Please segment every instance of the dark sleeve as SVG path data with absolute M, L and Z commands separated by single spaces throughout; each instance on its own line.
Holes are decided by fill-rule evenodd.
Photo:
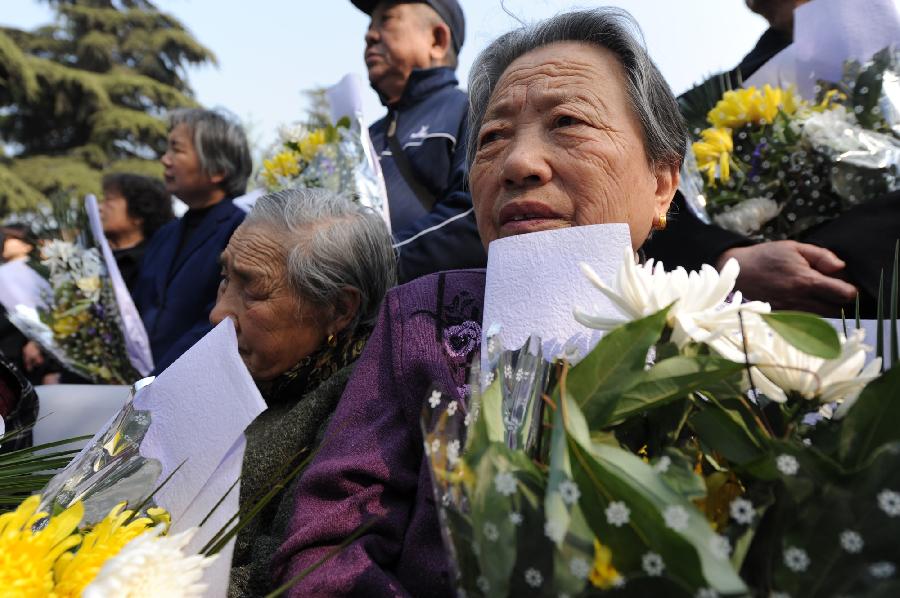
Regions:
M 394 232 L 395 239 L 405 239 L 398 244 L 398 279 L 401 284 L 430 273 L 456 269 L 485 268 L 487 256 L 477 230 L 471 196 L 467 187 L 467 174 L 465 158 L 465 132 L 462 128 L 452 154 L 449 175 L 444 189 L 430 212 L 416 220 L 403 230 Z
M 755 244 L 751 239 L 714 225 L 703 223 L 689 208 L 680 190 L 676 194 L 669 212 L 667 229 L 660 231 L 655 231 L 641 248 L 647 257 L 662 261 L 668 270 L 681 266 L 688 270 L 697 270 L 704 264 L 714 265 L 719 256 L 728 249 Z
M 361 525 L 372 523 L 364 534 L 290 589 L 290 596 L 408 596 L 391 569 L 399 559 L 404 536 L 415 499 L 422 451 L 416 448 L 415 430 L 403 408 L 408 402 L 408 391 L 401 381 L 399 305 L 396 294 L 390 293 L 386 299 L 377 325 L 343 394 L 318 453 L 298 482 L 294 513 L 283 544 L 274 558 L 275 574 L 282 584 L 317 562 L 351 536 Z

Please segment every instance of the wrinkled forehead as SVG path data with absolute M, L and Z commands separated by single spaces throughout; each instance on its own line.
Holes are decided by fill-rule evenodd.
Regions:
M 526 105 L 542 111 L 564 102 L 578 100 L 588 102 L 601 109 L 611 98 L 624 98 L 624 69 L 615 54 L 607 49 L 596 45 L 582 42 L 558 42 L 527 52 L 513 61 L 502 74 L 488 103 L 485 119 L 502 118 L 520 110 Z
M 272 275 L 285 272 L 288 253 L 287 239 L 285 233 L 265 224 L 251 223 L 244 223 L 236 229 L 221 256 L 220 261 L 237 270 L 243 271 L 248 274 L 259 274 Z

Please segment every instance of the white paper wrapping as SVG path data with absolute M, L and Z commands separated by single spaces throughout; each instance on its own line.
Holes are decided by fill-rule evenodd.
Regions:
M 482 366 L 486 367 L 486 341 L 490 335 L 506 349 L 519 349 L 533 333 L 541 337 L 543 356 L 548 360 L 566 353 L 576 362 L 583 357 L 599 342 L 602 332 L 587 328 L 575 321 L 573 311 L 575 307 L 588 308 L 594 313 L 620 316 L 609 300 L 591 285 L 579 268 L 579 262 L 589 263 L 603 280 L 611 283 L 621 264 L 623 247 L 631 247 L 629 228 L 626 224 L 601 224 L 519 235 L 495 241 L 489 245 L 485 293 L 482 344 Z
M 900 43 L 900 0 L 816 0 L 802 5 L 794 11 L 794 42 L 774 57 L 744 82 L 746 86 L 761 86 L 767 83 L 774 86 L 787 86 L 793 83 L 802 97 L 811 100 L 815 98 L 815 87 L 817 80 L 838 81 L 842 78 L 843 65 L 846 60 L 868 61 L 875 52 L 887 46 Z
M 49 283 L 29 266 L 26 260 L 16 260 L 0 266 L 0 302 L 8 313 L 14 313 L 19 305 L 36 310 L 40 306 L 45 305 L 44 296 L 53 293 Z
M 95 195 L 87 195 L 85 199 L 85 206 L 92 234 L 98 244 L 110 278 L 121 320 L 124 328 L 122 332 L 129 360 L 134 368 L 143 376 L 148 376 L 153 369 L 153 362 L 148 335 L 138 312 L 122 277 L 103 230 Z

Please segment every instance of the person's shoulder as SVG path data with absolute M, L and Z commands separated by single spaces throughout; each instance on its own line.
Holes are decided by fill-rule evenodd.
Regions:
M 483 297 L 485 282 L 485 269 L 461 269 L 445 271 L 429 274 L 393 288 L 388 293 L 388 301 L 397 308 L 401 314 L 407 316 L 420 310 L 433 310 L 438 303 L 443 303 L 445 297 L 457 295 L 464 292 L 472 296 Z

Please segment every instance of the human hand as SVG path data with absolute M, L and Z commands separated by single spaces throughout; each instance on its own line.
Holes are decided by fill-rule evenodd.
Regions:
M 26 371 L 30 372 L 43 365 L 45 361 L 44 356 L 38 344 L 33 341 L 29 341 L 22 347 L 22 354 L 23 364 Z
M 831 251 L 814 245 L 789 241 L 773 241 L 746 247 L 736 247 L 724 252 L 717 261 L 716 266 L 720 269 L 730 257 L 734 257 L 740 265 L 740 272 L 735 287 L 748 299 L 765 301 L 770 303 L 774 309 L 807 311 L 824 316 L 839 317 L 841 306 L 855 299 L 858 289 L 838 276 L 847 265 Z

